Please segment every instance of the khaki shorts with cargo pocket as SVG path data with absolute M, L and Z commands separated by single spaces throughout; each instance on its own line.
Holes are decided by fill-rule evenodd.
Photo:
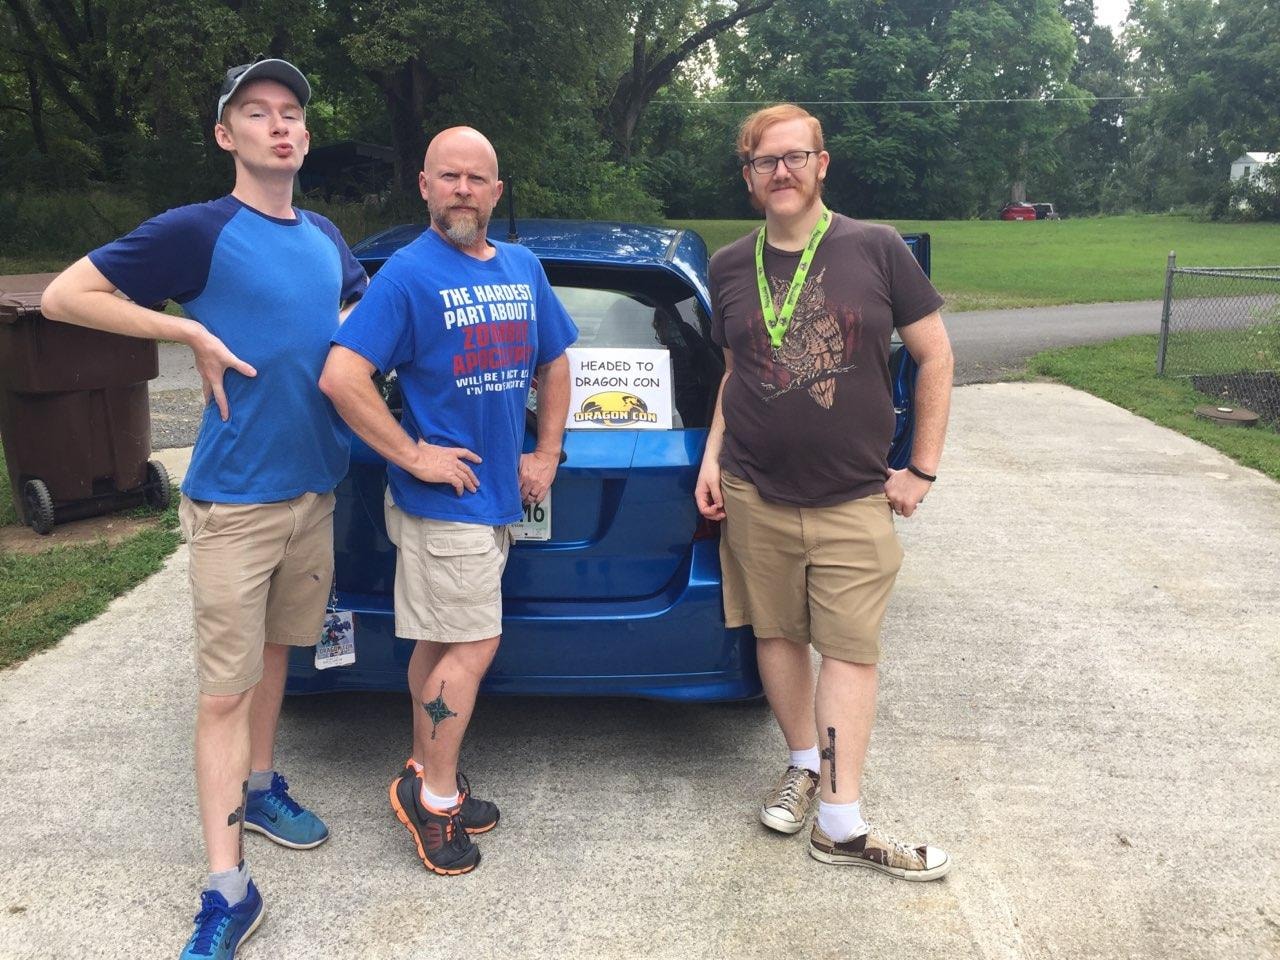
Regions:
M 388 537 L 398 547 L 395 586 L 395 633 L 399 638 L 444 643 L 473 642 L 499 636 L 502 631 L 501 581 L 512 539 L 508 527 L 424 518 L 406 513 L 396 506 L 388 488 L 383 504 Z

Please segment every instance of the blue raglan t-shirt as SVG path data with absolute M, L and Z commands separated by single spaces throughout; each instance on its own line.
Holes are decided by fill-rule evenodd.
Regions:
M 406 513 L 422 517 L 489 525 L 513 523 L 523 515 L 517 468 L 525 429 L 525 407 L 533 371 L 559 357 L 577 338 L 577 328 L 555 295 L 537 258 L 523 246 L 490 241 L 496 252 L 488 261 L 467 256 L 430 229 L 393 255 L 374 277 L 366 295 L 332 340 L 360 354 L 383 373 L 396 370 L 403 398 L 402 425 L 411 438 L 442 446 L 468 448 L 484 460 L 472 465 L 480 487 L 459 497 L 451 485 L 424 483 L 393 464 L 388 465 L 389 484 L 395 504 Z
M 229 195 L 213 201 L 172 209 L 146 222 L 131 233 L 90 253 L 88 258 L 113 285 L 136 303 L 149 306 L 171 298 L 258 373 L 253 379 L 228 368 L 223 380 L 231 417 L 224 423 L 213 400 L 207 404 L 182 490 L 191 499 L 231 503 L 267 503 L 332 490 L 348 470 L 349 432 L 317 385 L 337 324 L 340 304 L 360 298 L 368 284 L 366 274 L 331 221 L 310 211 L 296 210 L 296 220 L 269 217 Z

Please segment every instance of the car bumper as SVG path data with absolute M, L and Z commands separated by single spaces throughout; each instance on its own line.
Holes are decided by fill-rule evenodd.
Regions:
M 726 628 L 723 621 L 717 542 L 709 540 L 696 542 L 669 588 L 651 597 L 603 602 L 509 600 L 504 604 L 503 641 L 481 688 L 487 693 L 568 696 L 621 696 L 680 701 L 738 700 L 760 696 L 761 686 L 756 668 L 754 640 L 749 628 Z M 356 613 L 356 662 L 349 666 L 315 670 L 312 648 L 296 648 L 291 655 L 287 688 L 289 694 L 379 690 L 404 691 L 413 642 L 396 638 L 391 597 L 338 593 L 339 606 Z

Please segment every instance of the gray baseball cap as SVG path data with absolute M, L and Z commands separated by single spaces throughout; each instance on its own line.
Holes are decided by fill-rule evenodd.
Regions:
M 219 94 L 216 117 L 217 122 L 221 122 L 225 106 L 243 84 L 254 80 L 267 79 L 281 83 L 294 93 L 302 107 L 306 107 L 311 96 L 311 87 L 306 78 L 296 66 L 282 59 L 265 59 L 249 64 L 244 64 L 230 68 L 227 72 Z

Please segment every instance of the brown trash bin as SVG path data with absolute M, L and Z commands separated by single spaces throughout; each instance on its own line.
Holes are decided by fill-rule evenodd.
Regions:
M 158 376 L 158 350 L 155 342 L 47 320 L 39 312 L 40 295 L 56 274 L 0 276 L 0 429 L 15 509 L 38 533 L 48 533 L 56 523 L 93 516 L 145 502 L 164 509 L 170 498 L 169 478 L 162 464 L 150 460 L 150 418 L 147 382 Z

